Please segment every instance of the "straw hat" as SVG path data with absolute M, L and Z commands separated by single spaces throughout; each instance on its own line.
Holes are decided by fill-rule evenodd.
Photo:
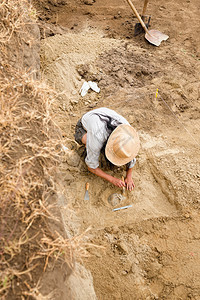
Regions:
M 108 139 L 106 146 L 105 151 L 106 156 L 110 162 L 117 166 L 121 166 L 126 164 L 128 163 L 135 158 L 138 152 L 140 147 L 140 143 L 138 134 L 135 129 L 131 126 L 127 124 L 121 124 L 113 131 Z

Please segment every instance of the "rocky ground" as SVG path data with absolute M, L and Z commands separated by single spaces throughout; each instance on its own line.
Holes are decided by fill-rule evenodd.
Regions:
M 41 65 L 44 79 L 60 93 L 59 100 L 55 106 L 55 120 L 60 126 L 67 141 L 68 152 L 61 168 L 65 177 L 68 212 L 63 208 L 63 217 L 72 236 L 82 232 L 90 226 L 89 238 L 90 242 L 104 247 L 90 250 L 91 256 L 83 262 L 93 277 L 95 291 L 98 299 L 200 299 L 200 258 L 199 251 L 200 243 L 199 194 L 200 170 L 199 140 L 200 124 L 199 83 L 200 75 L 200 34 L 197 22 L 200 5 L 198 0 L 164 1 L 150 1 L 147 8 L 147 15 L 151 15 L 150 29 L 157 29 L 169 35 L 169 39 L 156 48 L 146 41 L 143 34 L 134 37 L 134 26 L 137 21 L 126 1 L 83 0 L 57 1 L 35 1 L 40 15 L 42 40 L 41 45 Z M 107 200 L 112 193 L 122 193 L 116 187 L 88 173 L 84 163 L 83 157 L 79 157 L 81 151 L 73 141 L 73 134 L 76 123 L 85 111 L 102 106 L 111 108 L 123 115 L 138 130 L 141 141 L 141 147 L 133 173 L 136 187 L 133 192 L 126 192 L 126 199 L 119 204 L 127 205 L 132 204 L 131 208 L 123 211 L 113 212 L 113 207 Z M 101 89 L 99 94 L 90 90 L 85 97 L 81 97 L 79 91 L 84 81 L 94 80 Z M 90 201 L 84 201 L 85 184 L 88 180 L 90 184 Z M 120 177 L 125 174 L 122 167 L 109 172 Z M 141 1 L 133 1 L 141 13 Z

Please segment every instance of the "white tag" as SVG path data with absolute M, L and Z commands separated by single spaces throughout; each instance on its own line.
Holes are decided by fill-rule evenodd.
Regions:
M 89 86 L 88 82 L 84 82 L 80 90 L 81 96 L 84 97 L 87 93 L 90 88 L 90 84 Z
M 97 83 L 90 81 L 88 81 L 88 83 L 91 89 L 96 92 L 99 93 L 100 91 L 100 89 L 97 85 Z
M 100 89 L 97 85 L 97 83 L 90 81 L 87 82 L 85 81 L 82 86 L 80 90 L 81 96 L 84 97 L 87 93 L 90 88 L 94 91 L 98 93 L 100 92 Z

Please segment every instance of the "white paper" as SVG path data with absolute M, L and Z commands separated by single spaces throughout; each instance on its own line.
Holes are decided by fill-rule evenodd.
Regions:
M 89 86 L 88 82 L 84 82 L 80 90 L 81 96 L 84 97 L 87 93 L 90 88 L 90 84 Z
M 82 86 L 80 90 L 81 96 L 84 97 L 87 93 L 90 88 L 94 91 L 98 93 L 100 92 L 100 89 L 97 85 L 97 83 L 90 81 L 87 82 L 85 81 Z
M 99 93 L 100 91 L 100 89 L 97 85 L 97 83 L 90 81 L 88 81 L 88 83 L 91 89 L 96 92 Z

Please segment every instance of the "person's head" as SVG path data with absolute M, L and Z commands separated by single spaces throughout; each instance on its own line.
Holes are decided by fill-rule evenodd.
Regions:
M 133 127 L 127 124 L 121 124 L 112 132 L 108 139 L 105 150 L 105 154 L 108 160 L 113 164 L 117 166 L 121 166 L 126 164 L 128 163 L 135 158 L 139 150 L 140 146 L 140 142 L 138 134 Z

